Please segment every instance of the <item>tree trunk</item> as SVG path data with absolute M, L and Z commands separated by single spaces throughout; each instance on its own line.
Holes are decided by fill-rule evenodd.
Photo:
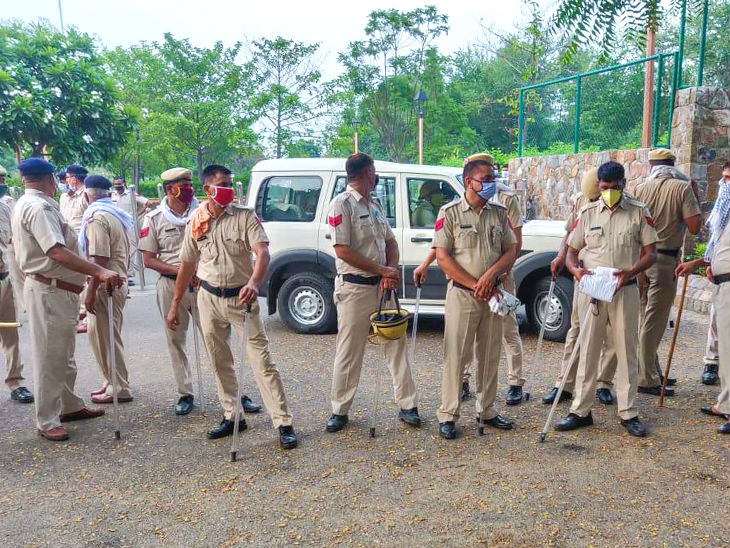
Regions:
M 203 182 L 203 174 L 202 176 L 203 168 L 203 154 L 202 149 L 198 149 L 197 152 L 197 168 L 198 172 L 199 180 L 202 185 Z
M 645 148 L 652 146 L 652 135 L 654 107 L 654 61 L 650 61 L 645 64 L 645 75 L 643 105 L 642 145 Z M 649 57 L 655 55 L 655 33 L 651 28 L 647 28 L 646 35 L 646 56 Z

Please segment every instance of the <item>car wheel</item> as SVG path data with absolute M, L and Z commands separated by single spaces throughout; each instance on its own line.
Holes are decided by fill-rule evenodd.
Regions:
M 547 276 L 538 280 L 526 303 L 527 314 L 530 325 L 534 331 L 539 333 L 541 326 L 545 323 L 544 339 L 552 341 L 564 341 L 571 324 L 571 317 L 573 286 L 572 282 L 562 275 L 557 278 L 552 298 L 548 301 L 551 278 Z
M 315 273 L 301 273 L 288 278 L 282 286 L 277 296 L 277 306 L 280 316 L 285 324 L 295 332 L 306 334 L 314 334 L 332 332 L 336 326 L 336 311 L 333 299 L 333 283 L 323 276 Z

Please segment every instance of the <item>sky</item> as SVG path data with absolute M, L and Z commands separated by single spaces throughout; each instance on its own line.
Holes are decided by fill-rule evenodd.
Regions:
M 364 38 L 364 27 L 369 13 L 374 10 L 395 8 L 406 12 L 426 3 L 404 0 L 370 0 L 363 2 L 300 0 L 272 0 L 268 1 L 234 0 L 138 0 L 113 1 L 103 0 L 61 0 L 64 24 L 97 35 L 106 47 L 128 46 L 143 40 L 150 41 L 161 40 L 166 31 L 178 38 L 189 38 L 195 46 L 210 46 L 219 40 L 228 45 L 234 42 L 281 36 L 305 43 L 321 42 L 322 68 L 325 78 L 333 78 L 340 72 L 337 53 L 344 50 L 349 42 Z M 435 43 L 443 54 L 452 53 L 483 38 L 482 23 L 495 26 L 497 30 L 511 31 L 516 23 L 525 18 L 521 0 L 427 0 L 449 17 L 450 32 Z M 29 22 L 44 18 L 59 26 L 59 0 L 0 0 L 0 20 L 19 19 Z M 542 0 L 541 5 L 551 5 L 554 1 Z

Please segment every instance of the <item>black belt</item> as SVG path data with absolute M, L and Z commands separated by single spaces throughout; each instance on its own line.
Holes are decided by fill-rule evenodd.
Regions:
M 381 280 L 382 276 L 375 276 L 369 277 L 352 274 L 343 274 L 342 277 L 343 281 L 356 284 L 373 286 L 379 284 Z
M 454 286 L 467 291 L 473 292 L 473 289 L 469 287 L 459 283 L 455 281 L 452 282 Z
M 161 274 L 161 276 L 169 279 L 175 281 L 177 280 L 177 275 L 163 274 Z
M 675 257 L 679 254 L 679 249 L 657 249 L 657 252 L 664 255 L 668 256 Z
M 7 278 L 9 274 L 9 272 L 3 272 L 5 273 L 0 273 L 0 281 L 1 281 Z
M 637 280 L 636 278 L 632 278 L 630 279 L 624 283 L 623 287 L 625 287 L 635 285 L 637 284 Z
M 713 274 L 713 283 L 717 285 L 730 281 L 730 272 L 729 274 L 725 274 L 717 275 Z
M 210 293 L 218 297 L 227 298 L 237 297 L 239 294 L 243 286 L 226 288 L 219 288 L 211 285 L 204 280 L 200 280 L 199 286 L 204 289 Z

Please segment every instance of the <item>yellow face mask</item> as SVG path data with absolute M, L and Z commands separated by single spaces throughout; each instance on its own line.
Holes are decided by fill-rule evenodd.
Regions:
M 605 204 L 610 208 L 612 208 L 620 202 L 622 195 L 622 191 L 617 189 L 609 189 L 601 191 L 601 196 Z

